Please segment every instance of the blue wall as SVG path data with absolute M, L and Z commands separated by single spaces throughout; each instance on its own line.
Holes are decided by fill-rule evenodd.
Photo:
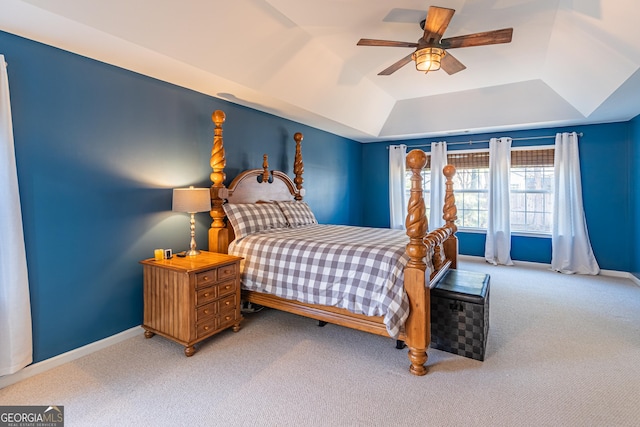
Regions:
M 617 229 L 628 230 L 632 227 L 631 208 L 629 198 L 631 191 L 628 174 L 631 169 L 629 135 L 629 123 L 608 124 L 493 133 L 402 141 L 407 146 L 428 144 L 440 140 L 445 140 L 449 143 L 473 140 L 487 140 L 492 137 L 509 136 L 513 138 L 553 135 L 557 132 L 573 131 L 585 133 L 580 139 L 580 155 L 585 215 L 593 249 L 601 268 L 613 270 L 630 271 L 634 241 L 624 233 L 612 232 L 613 224 Z M 366 226 L 389 227 L 388 184 L 388 142 L 365 144 L 363 148 L 364 203 L 363 210 L 363 221 Z M 547 263 L 551 261 L 551 238 L 512 236 L 512 258 L 518 260 Z M 485 233 L 458 233 L 461 254 L 484 256 Z M 513 146 L 554 144 L 554 139 L 514 141 Z M 468 149 L 470 145 L 451 145 L 448 150 Z M 472 148 L 488 148 L 488 143 L 474 144 Z
M 222 108 L 227 117 L 224 127 L 228 181 L 241 169 L 262 167 L 262 153 L 269 153 L 271 166 L 291 173 L 295 146 L 292 136 L 297 131 L 304 133 L 303 150 L 307 199 L 321 222 L 355 224 L 361 222 L 360 194 L 343 183 L 359 181 L 361 148 L 359 143 L 267 114 L 233 104 L 12 35 L 0 31 L 0 50 L 8 63 L 17 162 L 31 293 L 35 362 L 40 361 L 142 324 L 142 269 L 138 261 L 151 256 L 154 248 L 186 249 L 189 238 L 188 215 L 171 212 L 171 188 L 192 185 L 209 187 L 209 161 L 213 136 L 212 111 Z M 197 214 L 197 242 L 200 249 L 207 246 L 208 213 Z
M 632 261 L 630 270 L 636 277 L 640 278 L 640 249 L 638 245 L 640 241 L 640 227 L 637 220 L 640 216 L 640 168 L 636 165 L 640 165 L 640 116 L 638 116 L 629 122 L 630 130 L 630 159 L 632 166 L 629 171 L 628 176 L 631 188 L 631 193 L 629 198 L 631 205 L 631 232 L 629 234 L 633 241 L 632 255 Z

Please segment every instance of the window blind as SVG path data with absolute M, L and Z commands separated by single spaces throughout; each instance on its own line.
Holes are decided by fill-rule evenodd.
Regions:
M 484 151 L 482 152 L 474 152 L 460 153 L 450 152 L 447 156 L 448 163 L 452 165 L 458 170 L 465 169 L 489 168 L 489 151 Z
M 511 167 L 526 167 L 534 166 L 538 167 L 549 166 L 554 166 L 554 149 L 534 149 L 530 150 L 519 150 L 511 152 Z
M 552 167 L 554 164 L 554 149 L 520 149 L 511 151 L 511 167 L 542 167 L 547 166 Z M 448 163 L 456 167 L 457 170 L 466 169 L 489 168 L 489 152 L 487 151 L 457 153 L 454 151 L 447 154 L 447 159 Z M 425 169 L 429 171 L 431 156 L 428 155 Z

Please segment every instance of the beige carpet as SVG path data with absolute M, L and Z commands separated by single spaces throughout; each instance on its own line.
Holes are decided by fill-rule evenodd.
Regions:
M 203 343 L 194 357 L 184 358 L 181 347 L 158 336 L 148 340 L 141 335 L 0 390 L 0 405 L 65 405 L 66 426 L 379 426 L 640 426 L 640 288 L 624 278 L 569 276 L 529 267 L 495 267 L 479 262 L 463 261 L 458 268 L 487 272 L 491 275 L 490 327 L 486 360 L 481 362 L 430 349 L 429 372 L 424 378 L 409 375 L 406 350 L 395 350 L 395 341 L 330 325 L 320 329 L 315 321 L 268 309 L 248 316 L 240 333 L 227 331 Z

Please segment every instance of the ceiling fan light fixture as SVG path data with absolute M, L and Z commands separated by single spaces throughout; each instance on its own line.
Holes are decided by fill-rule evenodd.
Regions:
M 436 71 L 440 69 L 441 65 L 441 61 L 442 57 L 446 54 L 444 50 L 440 48 L 434 47 L 428 47 L 417 50 L 412 56 L 412 59 L 415 61 L 417 70 L 426 73 L 430 71 Z

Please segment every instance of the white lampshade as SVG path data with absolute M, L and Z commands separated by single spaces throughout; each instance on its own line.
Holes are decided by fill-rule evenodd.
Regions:
M 211 208 L 211 203 L 210 188 L 195 188 L 192 186 L 188 188 L 181 188 L 173 189 L 173 202 L 172 211 L 191 213 L 209 211 Z

